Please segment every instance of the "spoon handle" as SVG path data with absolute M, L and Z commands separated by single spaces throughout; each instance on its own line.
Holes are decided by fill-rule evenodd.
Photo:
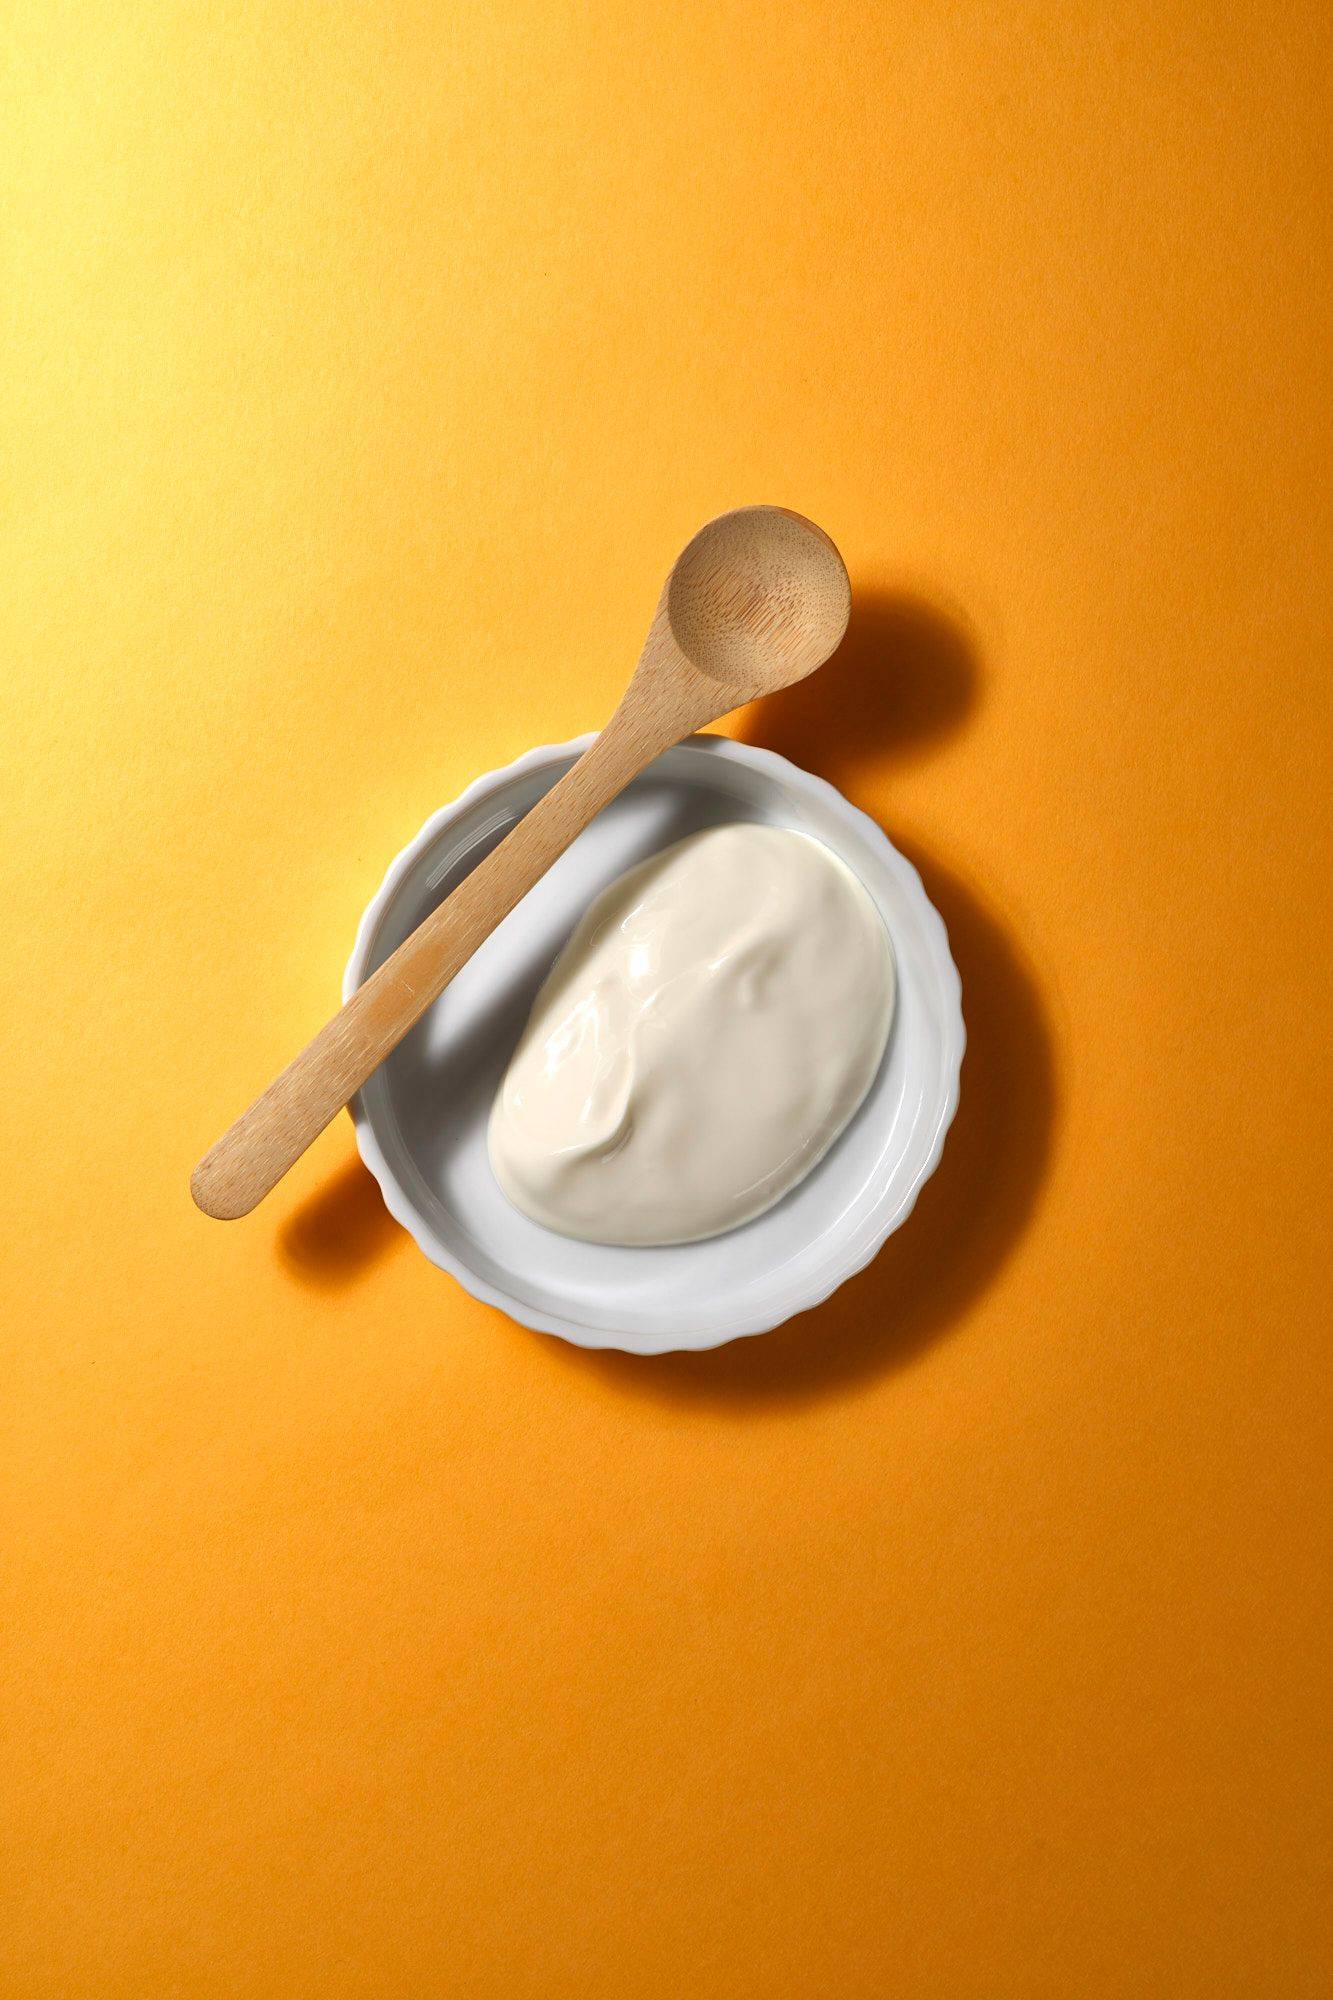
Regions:
M 268 1193 L 412 1027 L 466 961 L 589 822 L 652 759 L 710 717 L 648 701 L 627 701 L 579 760 L 365 982 L 203 1157 L 191 1179 L 194 1202 L 209 1216 L 230 1220 L 248 1213 Z

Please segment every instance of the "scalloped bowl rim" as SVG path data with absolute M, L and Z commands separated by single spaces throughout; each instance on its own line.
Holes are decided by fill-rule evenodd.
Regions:
M 737 1339 L 756 1337 L 821 1304 L 875 1259 L 887 1240 L 910 1216 L 923 1186 L 935 1172 L 958 1105 L 961 1067 L 966 1045 L 960 982 L 942 917 L 930 901 L 918 870 L 890 841 L 879 825 L 830 783 L 773 751 L 721 735 L 699 734 L 683 740 L 687 746 L 764 771 L 780 785 L 820 799 L 828 812 L 860 834 L 915 904 L 944 996 L 940 1026 L 944 1041 L 945 1089 L 923 1164 L 897 1201 L 888 1202 L 865 1246 L 839 1264 L 814 1288 L 795 1292 L 776 1314 L 765 1313 L 760 1322 L 741 1320 L 699 1326 L 660 1337 L 609 1331 L 539 1310 L 488 1283 L 436 1237 L 395 1174 L 359 1093 L 350 1104 L 360 1156 L 378 1185 L 387 1209 L 429 1261 L 453 1277 L 470 1295 L 525 1326 L 585 1348 L 647 1355 L 681 1351 L 707 1351 Z M 343 999 L 348 999 L 366 975 L 381 924 L 400 886 L 425 850 L 483 796 L 556 762 L 578 757 L 595 738 L 591 733 L 564 742 L 537 746 L 510 763 L 480 775 L 453 799 L 432 813 L 390 864 L 362 915 L 343 981 Z

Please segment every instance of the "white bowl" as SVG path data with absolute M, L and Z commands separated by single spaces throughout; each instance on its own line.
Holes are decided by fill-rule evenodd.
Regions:
M 958 978 L 942 922 L 914 869 L 869 819 L 826 783 L 768 751 L 717 736 L 699 736 L 668 752 L 606 808 L 470 961 L 352 1104 L 360 1150 L 391 1211 L 428 1257 L 477 1297 L 528 1326 L 588 1347 L 644 1353 L 707 1348 L 770 1329 L 823 1300 L 869 1261 L 908 1214 L 938 1160 L 957 1103 L 964 1034 Z M 493 1178 L 486 1150 L 486 1123 L 492 1101 L 538 987 L 583 910 L 602 888 L 637 860 L 704 825 L 752 819 L 798 828 L 821 839 L 850 865 L 876 901 L 892 942 L 898 982 L 895 1018 L 879 1073 L 855 1119 L 810 1175 L 767 1213 L 728 1234 L 699 1243 L 659 1248 L 599 1246 L 560 1237 L 514 1210 Z M 480 779 L 432 817 L 392 864 L 362 919 L 343 983 L 346 998 L 566 770 L 592 738 L 541 748 Z

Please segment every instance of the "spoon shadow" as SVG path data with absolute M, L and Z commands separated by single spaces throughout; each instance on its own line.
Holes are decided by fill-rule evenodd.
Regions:
M 379 1187 L 358 1156 L 351 1157 L 285 1218 L 277 1233 L 276 1246 L 280 1261 L 292 1276 L 310 1288 L 325 1291 L 339 1289 L 356 1280 L 407 1239 L 384 1204 Z
M 778 752 L 841 788 L 889 761 L 902 761 L 957 733 L 979 703 L 982 677 L 974 640 L 962 617 L 910 591 L 867 587 L 855 593 L 848 630 L 836 653 L 818 673 L 743 710 L 738 733 L 747 741 Z

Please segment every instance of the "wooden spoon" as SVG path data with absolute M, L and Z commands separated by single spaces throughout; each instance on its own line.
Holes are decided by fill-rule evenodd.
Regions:
M 211 1148 L 193 1173 L 191 1188 L 197 1206 L 212 1217 L 232 1219 L 247 1213 L 266 1195 L 424 1013 L 459 969 L 595 815 L 652 760 L 689 734 L 745 703 L 798 681 L 823 664 L 842 639 L 850 611 L 850 587 L 843 561 L 831 540 L 813 523 L 782 508 L 758 506 L 727 513 L 705 526 L 684 549 L 667 579 L 641 657 L 612 719 L 580 759 L 366 981 L 336 1015 Z

